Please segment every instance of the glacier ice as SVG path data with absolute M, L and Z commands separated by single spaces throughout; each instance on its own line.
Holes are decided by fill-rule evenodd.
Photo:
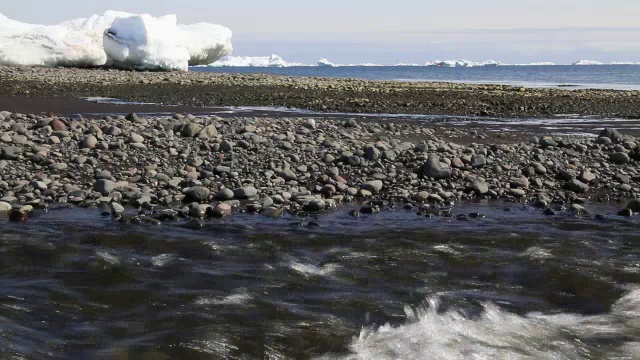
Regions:
M 180 31 L 181 42 L 187 49 L 190 56 L 189 65 L 194 66 L 211 64 L 226 56 L 230 55 L 233 49 L 231 41 L 232 37 L 232 33 L 230 29 L 220 25 L 208 23 L 199 23 L 188 25 L 179 25 Z
M 188 71 L 189 52 L 186 47 L 181 45 L 176 15 L 171 15 L 155 18 L 146 14 L 133 16 L 116 18 L 104 34 L 104 50 L 107 56 L 107 65 L 123 68 L 131 68 L 137 70 L 149 69 L 154 70 L 158 69 L 181 70 Z
M 318 60 L 317 65 L 321 67 L 335 67 L 337 66 L 326 58 L 320 58 L 322 59 Z
M 223 26 L 204 23 L 189 25 L 178 25 L 176 15 L 157 17 L 145 14 L 138 15 L 117 11 L 108 11 L 99 15 L 67 21 L 57 25 L 42 25 L 28 24 L 10 19 L 0 13 L 0 64 L 9 65 L 54 66 L 94 66 L 109 65 L 140 70 L 186 70 L 189 64 L 195 65 L 212 62 L 232 52 L 231 31 Z

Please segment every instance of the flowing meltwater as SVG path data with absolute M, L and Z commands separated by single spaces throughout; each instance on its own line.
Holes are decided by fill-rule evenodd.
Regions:
M 424 308 L 414 309 L 407 307 L 406 312 L 409 323 L 396 327 L 385 325 L 376 330 L 363 330 L 358 339 L 352 343 L 351 349 L 354 353 L 344 359 L 456 359 L 460 358 L 481 359 L 582 359 L 586 358 L 601 359 L 640 359 L 640 342 L 624 337 L 625 333 L 638 335 L 640 331 L 640 289 L 634 289 L 613 305 L 611 314 L 596 316 L 584 316 L 569 314 L 546 315 L 539 313 L 533 313 L 523 316 L 512 314 L 491 303 L 482 304 L 479 314 L 470 315 L 462 309 L 451 309 L 440 312 L 441 304 L 439 298 L 432 298 Z
M 384 207 L 381 214 L 353 217 L 348 214 L 357 204 L 322 214 L 274 218 L 242 213 L 222 220 L 207 220 L 202 229 L 191 229 L 185 221 L 168 222 L 158 226 L 119 223 L 97 210 L 54 205 L 46 212 L 37 212 L 25 223 L 4 223 L 0 241 L 0 359 L 112 359 L 133 358 L 160 359 L 293 359 L 640 359 L 640 252 L 639 219 L 616 216 L 620 204 L 584 204 L 590 214 L 580 215 L 561 210 L 555 217 L 523 204 L 503 202 L 474 202 L 453 205 L 455 217 L 425 217 L 400 208 Z

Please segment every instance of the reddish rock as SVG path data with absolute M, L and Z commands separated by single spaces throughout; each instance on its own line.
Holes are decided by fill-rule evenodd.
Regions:
M 58 119 L 55 119 L 49 122 L 49 126 L 54 130 L 52 131 L 62 131 L 66 130 L 66 126 L 64 122 Z

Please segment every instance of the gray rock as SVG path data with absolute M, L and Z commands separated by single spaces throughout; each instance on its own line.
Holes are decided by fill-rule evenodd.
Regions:
M 451 177 L 452 172 L 450 168 L 445 164 L 440 163 L 440 159 L 438 155 L 431 155 L 428 160 L 424 165 L 422 169 L 422 175 L 431 178 L 438 180 L 441 179 L 447 179 Z
M 382 190 L 383 186 L 383 182 L 380 180 L 375 180 L 371 181 L 368 181 L 363 183 L 361 187 L 362 189 L 370 191 L 375 194 L 377 194 Z
M 115 190 L 117 186 L 116 183 L 110 180 L 104 179 L 100 179 L 96 181 L 94 189 L 98 192 L 105 196 L 108 195 Z
M 17 160 L 21 154 L 22 152 L 22 148 L 13 146 L 9 146 L 11 147 L 3 147 L 0 152 L 2 159 L 9 160 Z
M 483 195 L 489 192 L 489 187 L 487 183 L 484 179 L 476 179 L 472 184 L 472 190 L 478 195 Z
M 539 145 L 544 148 L 549 147 L 553 147 L 557 146 L 557 144 L 555 140 L 553 138 L 549 137 L 544 137 L 539 140 Z
M 589 169 L 584 169 L 586 170 L 583 170 L 580 176 L 579 180 L 584 183 L 590 183 L 596 179 L 598 177 L 592 173 Z
M 225 200 L 229 200 L 233 199 L 235 195 L 233 190 L 226 188 L 220 191 L 215 195 L 215 199 L 224 201 Z
M 194 201 L 201 202 L 205 201 L 209 198 L 210 194 L 210 190 L 208 188 L 201 186 L 194 186 L 184 191 L 184 195 L 189 199 L 193 200 Z
M 98 142 L 97 138 L 95 136 L 91 135 L 87 135 L 82 141 L 81 144 L 81 148 L 83 148 L 94 149 L 96 146 Z
M 138 143 L 143 143 L 144 141 L 144 137 L 135 133 L 131 133 L 131 134 L 128 139 L 128 142 L 131 143 L 135 144 Z
M 570 180 L 572 181 L 567 182 L 567 188 L 572 191 L 578 193 L 585 193 L 589 191 L 589 186 L 586 184 L 576 179 Z
M 234 197 L 238 199 L 245 199 L 252 198 L 256 196 L 258 192 L 256 188 L 252 186 L 248 186 L 239 188 L 233 190 L 234 194 Z
M 199 124 L 193 123 L 186 123 L 182 129 L 181 134 L 182 137 L 186 137 L 190 138 L 194 137 L 200 133 L 202 129 Z
M 617 153 L 612 153 L 610 156 L 610 160 L 615 163 L 620 164 L 625 164 L 630 162 L 630 158 L 628 154 L 623 152 L 615 152 Z
M 229 152 L 233 151 L 233 143 L 227 140 L 224 140 L 220 145 L 220 150 L 224 152 Z
M 628 209 L 634 212 L 640 212 L 640 199 L 633 199 L 635 200 L 631 200 L 626 207 L 626 209 Z
M 318 199 L 313 199 L 315 200 L 311 200 L 306 206 L 307 211 L 313 211 L 317 212 L 320 211 L 325 210 L 326 206 L 326 204 L 324 200 Z
M 7 212 L 12 210 L 12 205 L 6 202 L 2 201 L 0 201 L 0 212 Z
M 485 156 L 481 154 L 477 154 L 479 155 L 474 155 L 471 160 L 471 166 L 475 168 L 479 168 L 485 166 L 487 163 Z
M 612 140 L 612 142 L 616 142 L 624 138 L 623 137 L 623 136 L 618 130 L 605 128 L 599 135 L 600 138 L 604 137 Z

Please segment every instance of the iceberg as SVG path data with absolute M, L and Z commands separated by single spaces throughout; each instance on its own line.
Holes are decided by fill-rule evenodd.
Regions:
M 139 70 L 187 70 L 190 63 L 194 65 L 213 62 L 232 52 L 231 38 L 232 34 L 230 30 L 219 25 L 203 23 L 191 25 L 178 25 L 176 15 L 156 17 L 146 14 L 137 15 L 118 11 L 107 11 L 99 15 L 67 21 L 57 25 L 40 25 L 24 23 L 10 19 L 0 13 L 0 65 L 52 66 L 71 66 L 86 67 L 107 65 L 115 67 Z
M 444 61 L 438 60 L 425 63 L 425 66 L 448 67 L 492 67 L 504 65 L 504 64 L 498 61 L 493 60 L 489 60 L 484 62 L 477 62 L 461 59 L 463 60 L 446 60 Z
M 274 54 L 270 56 L 258 57 L 226 56 L 215 62 L 208 65 L 210 67 L 282 67 L 305 66 L 309 66 L 299 63 L 289 63 L 279 56 Z
M 322 59 L 318 60 L 317 65 L 320 67 L 336 67 L 336 64 L 335 64 L 331 62 L 327 59 L 325 58 L 320 58 Z
M 581 66 L 588 65 L 604 65 L 601 62 L 592 60 L 581 60 L 576 62 L 575 62 L 571 65 L 583 65 Z

